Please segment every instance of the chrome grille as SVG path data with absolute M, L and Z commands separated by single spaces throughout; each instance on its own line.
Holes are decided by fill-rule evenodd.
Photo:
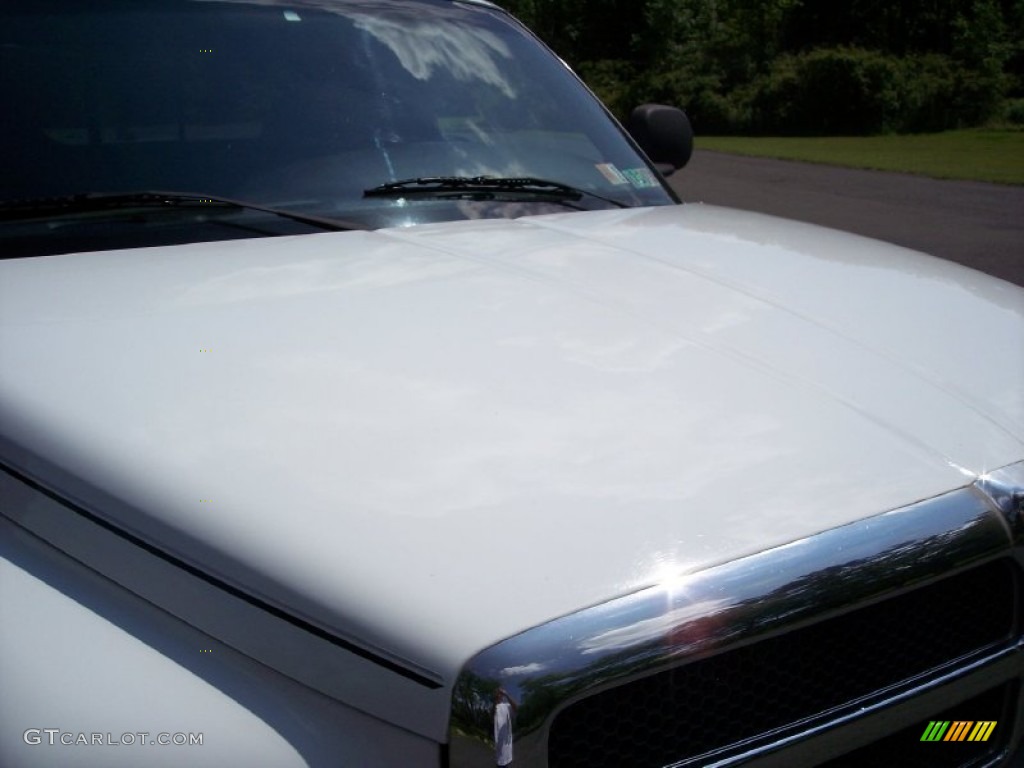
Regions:
M 453 686 L 448 764 L 451 768 L 494 766 L 495 702 L 508 698 L 518 704 L 512 729 L 516 765 L 540 768 L 586 766 L 739 766 L 751 762 L 762 768 L 818 766 L 839 755 L 871 747 L 948 707 L 999 687 L 1020 691 L 1024 678 L 1021 595 L 1024 591 L 1024 461 L 987 473 L 970 486 L 736 560 L 687 574 L 554 620 L 497 643 L 469 660 Z M 1010 748 L 1024 756 L 1024 724 L 1010 717 Z M 970 767 L 995 765 L 999 754 Z
M 618 768 L 625 765 L 656 768 L 725 747 L 835 710 L 959 660 L 968 654 L 1002 644 L 1016 634 L 1017 568 L 1004 559 L 817 624 L 783 633 L 765 640 L 601 692 L 567 707 L 555 719 L 549 735 L 549 765 L 553 768 Z

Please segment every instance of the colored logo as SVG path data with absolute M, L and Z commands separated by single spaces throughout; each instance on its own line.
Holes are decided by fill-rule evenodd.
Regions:
M 996 727 L 998 721 L 931 721 L 926 728 L 920 741 L 936 741 L 959 742 L 968 741 L 983 742 L 988 740 Z

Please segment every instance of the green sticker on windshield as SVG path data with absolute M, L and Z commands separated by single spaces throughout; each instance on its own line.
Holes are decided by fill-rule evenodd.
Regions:
M 647 168 L 641 167 L 642 168 L 624 169 L 620 171 L 633 187 L 639 189 L 659 186 L 657 180 L 651 171 Z

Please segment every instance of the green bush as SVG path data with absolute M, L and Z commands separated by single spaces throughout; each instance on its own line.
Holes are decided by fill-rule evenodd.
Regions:
M 1002 118 L 1007 122 L 1014 125 L 1024 125 L 1024 98 L 1007 99 L 1004 105 Z
M 900 87 L 900 117 L 890 128 L 901 133 L 936 132 L 960 126 L 960 119 L 957 113 L 956 97 L 957 91 L 957 67 L 949 57 L 935 54 L 928 54 L 901 60 L 902 69 Z
M 693 125 L 695 133 L 709 135 L 727 135 L 745 132 L 751 123 L 750 99 L 745 89 L 738 89 L 726 94 L 707 88 L 695 91 L 691 101 L 683 102 Z
M 901 74 L 898 61 L 877 52 L 852 48 L 819 49 L 805 54 L 778 57 L 769 75 L 756 79 L 752 91 L 752 130 L 761 133 L 840 135 L 853 135 L 883 132 L 894 128 L 899 119 Z
M 801 118 L 799 114 L 802 97 L 800 83 L 799 61 L 796 56 L 784 55 L 776 59 L 770 71 L 754 80 L 746 91 L 746 98 L 750 105 L 750 117 L 747 126 L 736 126 L 738 133 L 748 132 L 756 134 L 783 134 L 804 131 L 798 130 Z
M 664 103 L 684 107 L 697 134 L 726 134 L 735 132 L 737 126 L 749 124 L 748 103 L 742 94 L 723 88 L 717 76 L 695 72 L 687 67 L 663 71 L 647 72 L 638 78 L 630 92 L 634 105 L 646 102 Z
M 685 107 L 697 134 L 800 135 L 859 135 L 933 132 L 980 125 L 1001 116 L 1010 121 L 1022 111 L 1020 105 L 1008 110 L 1006 105 L 1007 77 L 965 68 L 952 57 L 933 53 L 898 57 L 866 49 L 839 47 L 778 56 L 767 71 L 750 82 L 724 87 L 722 75 L 701 70 L 689 63 L 654 71 L 639 71 L 627 60 L 606 60 L 580 63 L 578 72 L 618 117 L 624 118 L 635 105 L 645 102 L 660 102 Z
M 1005 97 L 1024 97 L 1024 0 L 875 0 L 865 3 L 829 3 L 824 0 L 498 0 L 522 17 L 575 68 L 621 118 L 637 103 L 655 101 L 685 106 L 698 133 L 865 134 L 885 132 L 927 132 L 981 125 L 994 119 L 1008 119 Z
M 634 92 L 637 76 L 631 62 L 619 60 L 600 60 L 598 61 L 582 62 L 576 69 L 577 73 L 604 103 L 620 120 L 624 119 L 639 102 L 635 100 Z
M 980 72 L 973 70 L 965 70 L 957 74 L 955 92 L 953 99 L 953 112 L 957 123 L 948 127 L 966 127 L 982 125 L 998 115 L 1004 103 L 1004 95 L 1007 89 L 1007 78 L 1001 73 Z
M 736 109 L 735 115 L 749 114 L 747 126 L 736 126 L 737 131 L 766 135 L 867 135 L 892 132 L 928 132 L 980 125 L 999 113 L 1006 85 L 1001 77 L 963 69 L 952 58 L 934 53 L 899 58 L 874 51 L 852 48 L 818 49 L 804 54 L 779 56 L 768 73 L 759 77 L 745 90 L 750 110 Z

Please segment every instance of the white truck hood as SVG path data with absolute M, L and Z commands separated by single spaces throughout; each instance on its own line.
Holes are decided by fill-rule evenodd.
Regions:
M 0 261 L 0 462 L 182 560 L 339 634 L 432 671 L 448 685 L 472 653 L 529 627 L 652 584 L 969 484 L 978 474 L 1024 458 L 1024 292 L 1012 285 L 890 245 L 793 222 L 706 206 L 598 212 Z

